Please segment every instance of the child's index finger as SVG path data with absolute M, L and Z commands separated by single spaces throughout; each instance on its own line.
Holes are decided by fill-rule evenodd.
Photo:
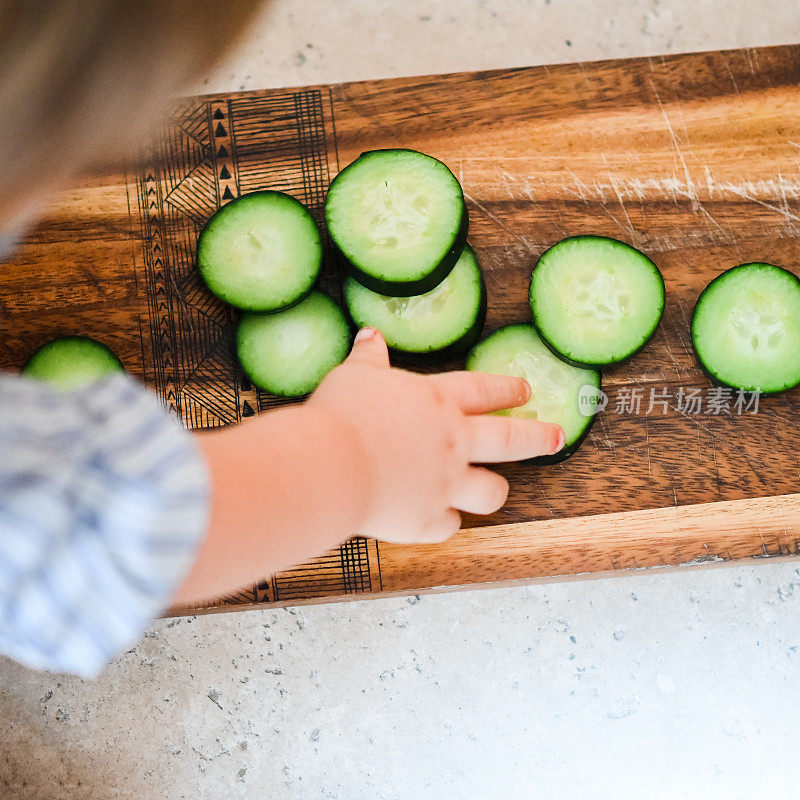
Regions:
M 562 449 L 565 443 L 565 433 L 559 425 L 530 419 L 507 417 L 477 416 L 468 420 L 469 458 L 472 463 L 495 463 L 525 460 L 544 455 L 551 455 Z
M 517 377 L 466 371 L 456 371 L 430 376 L 443 389 L 465 414 L 482 414 L 520 406 L 525 404 L 531 398 L 531 387 L 525 379 Z

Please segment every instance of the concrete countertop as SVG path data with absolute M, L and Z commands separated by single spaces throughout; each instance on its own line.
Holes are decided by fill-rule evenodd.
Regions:
M 435 798 L 749 798 L 797 790 L 800 768 L 796 754 L 800 691 L 800 570 L 794 564 L 759 564 L 538 586 L 159 621 L 93 685 L 70 677 L 36 674 L 0 657 L 0 798 L 317 798 L 431 800 Z M 795 0 L 756 4 L 742 0 L 460 0 L 388 2 L 384 0 L 276 0 L 236 56 L 195 88 L 216 91 L 800 41 L 800 19 Z

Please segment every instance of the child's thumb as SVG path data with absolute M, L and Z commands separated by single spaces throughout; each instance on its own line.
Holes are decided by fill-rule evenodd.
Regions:
M 347 363 L 365 363 L 375 366 L 381 366 L 385 367 L 389 365 L 388 350 L 382 334 L 376 328 L 366 327 L 357 332 L 351 352 L 347 359 Z

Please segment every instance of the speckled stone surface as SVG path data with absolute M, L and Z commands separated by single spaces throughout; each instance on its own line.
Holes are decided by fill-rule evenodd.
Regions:
M 769 0 L 761 5 L 750 0 L 437 0 L 278 0 L 266 9 L 255 36 L 241 46 L 235 56 L 208 78 L 198 81 L 198 90 L 210 92 L 468 70 L 785 43 L 800 41 L 800 15 L 794 0 Z
M 448 595 L 373 601 L 157 622 L 139 645 L 112 665 L 96 684 L 32 673 L 6 662 L 0 664 L 0 717 L 3 721 L 0 796 L 19 798 L 321 798 L 426 800 L 436 798 L 753 798 L 795 789 L 800 776 L 796 753 L 800 692 L 800 571 L 794 566 L 765 564 L 747 568 L 718 568 L 676 575 L 652 575 Z
M 30 672 L 0 657 L 0 798 L 193 798 L 378 799 L 389 800 L 575 798 L 748 798 L 796 795 L 800 772 L 797 749 L 800 706 L 800 570 L 794 564 L 759 562 L 751 565 L 507 589 L 159 621 L 95 683 Z M 786 42 L 800 39 L 796 0 L 758 5 L 744 0 L 492 0 L 279 2 L 269 8 L 252 40 L 197 89 L 209 91 Z

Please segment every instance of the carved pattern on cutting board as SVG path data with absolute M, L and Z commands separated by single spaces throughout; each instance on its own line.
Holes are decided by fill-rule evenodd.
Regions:
M 327 137 L 332 135 L 333 119 L 329 96 L 315 89 L 263 97 L 235 99 L 191 100 L 176 108 L 154 145 L 142 151 L 137 184 L 149 319 L 142 320 L 143 352 L 150 355 L 146 371 L 165 404 L 190 428 L 211 428 L 227 425 L 285 402 L 254 388 L 243 374 L 235 357 L 236 312 L 209 292 L 200 278 L 195 261 L 197 240 L 207 220 L 220 207 L 244 193 L 269 188 L 287 192 L 304 203 L 322 228 L 324 199 L 330 180 Z M 333 552 L 226 598 L 224 603 L 259 603 L 380 590 L 377 543 L 357 538 Z M 319 285 L 338 299 L 340 282 L 328 254 Z

